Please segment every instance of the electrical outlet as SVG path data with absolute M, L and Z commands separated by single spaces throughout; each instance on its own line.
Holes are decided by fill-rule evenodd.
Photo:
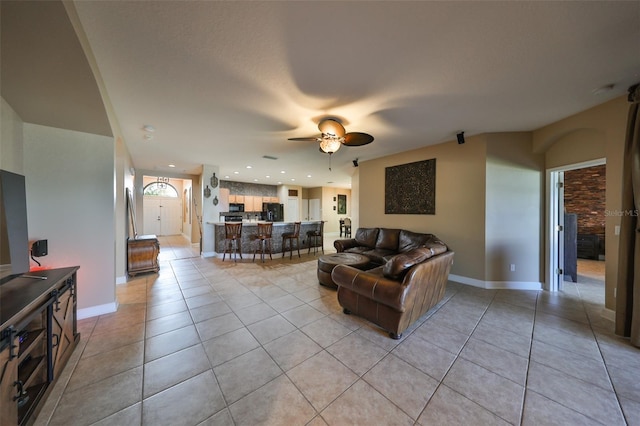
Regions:
M 510 271 L 513 272 L 516 270 L 516 265 L 514 264 L 510 264 Z
M 620 226 L 618 225 L 616 225 L 614 229 L 614 233 L 616 236 L 620 234 Z

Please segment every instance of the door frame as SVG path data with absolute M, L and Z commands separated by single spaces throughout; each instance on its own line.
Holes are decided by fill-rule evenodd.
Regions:
M 544 289 L 553 292 L 562 291 L 564 279 L 564 274 L 560 274 L 555 272 L 564 268 L 564 231 L 560 227 L 564 227 L 564 187 L 558 187 L 559 182 L 564 183 L 564 172 L 566 171 L 591 167 L 606 164 L 606 157 L 593 160 L 547 169 L 546 174 L 546 190 L 547 198 L 546 225 L 546 241 L 545 282 Z

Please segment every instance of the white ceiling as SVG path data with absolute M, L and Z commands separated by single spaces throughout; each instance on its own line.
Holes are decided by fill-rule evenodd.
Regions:
M 81 1 L 74 4 L 136 168 L 152 170 L 198 173 L 202 164 L 219 165 L 220 176 L 246 182 L 297 184 L 303 186 L 349 186 L 353 158 L 361 162 L 382 156 L 455 139 L 456 132 L 464 131 L 467 136 L 488 132 L 530 131 L 626 93 L 627 87 L 640 80 L 640 2 L 398 2 L 394 1 L 354 2 Z M 331 172 L 327 155 L 319 152 L 317 142 L 288 142 L 288 138 L 318 135 L 317 121 L 325 116 L 340 117 L 347 130 L 370 133 L 376 141 L 363 147 L 344 147 L 333 155 Z M 154 125 L 153 141 L 144 140 L 143 125 Z M 614 90 L 594 95 L 595 88 L 614 83 Z M 265 154 L 278 160 L 264 159 Z

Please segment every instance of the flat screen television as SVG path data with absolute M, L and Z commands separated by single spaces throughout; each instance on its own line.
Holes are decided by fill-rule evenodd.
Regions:
M 28 272 L 30 267 L 29 254 L 29 246 L 27 222 L 27 214 L 25 180 L 24 176 L 0 169 L 0 285 L 18 275 Z

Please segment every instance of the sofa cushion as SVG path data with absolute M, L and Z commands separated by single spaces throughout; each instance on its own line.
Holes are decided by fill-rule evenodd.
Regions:
M 381 265 L 385 263 L 385 257 L 392 255 L 396 253 L 394 250 L 378 249 L 377 248 L 372 250 L 368 250 L 361 253 L 369 258 L 372 263 Z
M 380 228 L 378 234 L 377 240 L 375 245 L 375 249 L 390 250 L 397 252 L 398 248 L 398 243 L 399 239 L 400 229 Z
M 345 250 L 344 251 L 344 252 L 349 253 L 354 253 L 364 255 L 367 251 L 372 250 L 368 247 L 362 246 L 358 246 L 356 247 L 352 247 Z
M 379 228 L 359 228 L 356 232 L 355 238 L 357 245 L 362 246 L 369 247 L 367 248 L 373 249 L 375 246 L 379 230 Z
M 383 272 L 384 276 L 391 279 L 401 280 L 409 269 L 413 266 L 424 261 L 429 258 L 435 255 L 434 251 L 430 248 L 426 247 L 420 247 L 397 255 L 384 265 Z
M 424 243 L 434 236 L 431 234 L 418 233 L 406 230 L 401 230 L 399 234 L 399 239 L 397 249 L 398 253 L 406 252 L 419 247 L 423 246 Z

